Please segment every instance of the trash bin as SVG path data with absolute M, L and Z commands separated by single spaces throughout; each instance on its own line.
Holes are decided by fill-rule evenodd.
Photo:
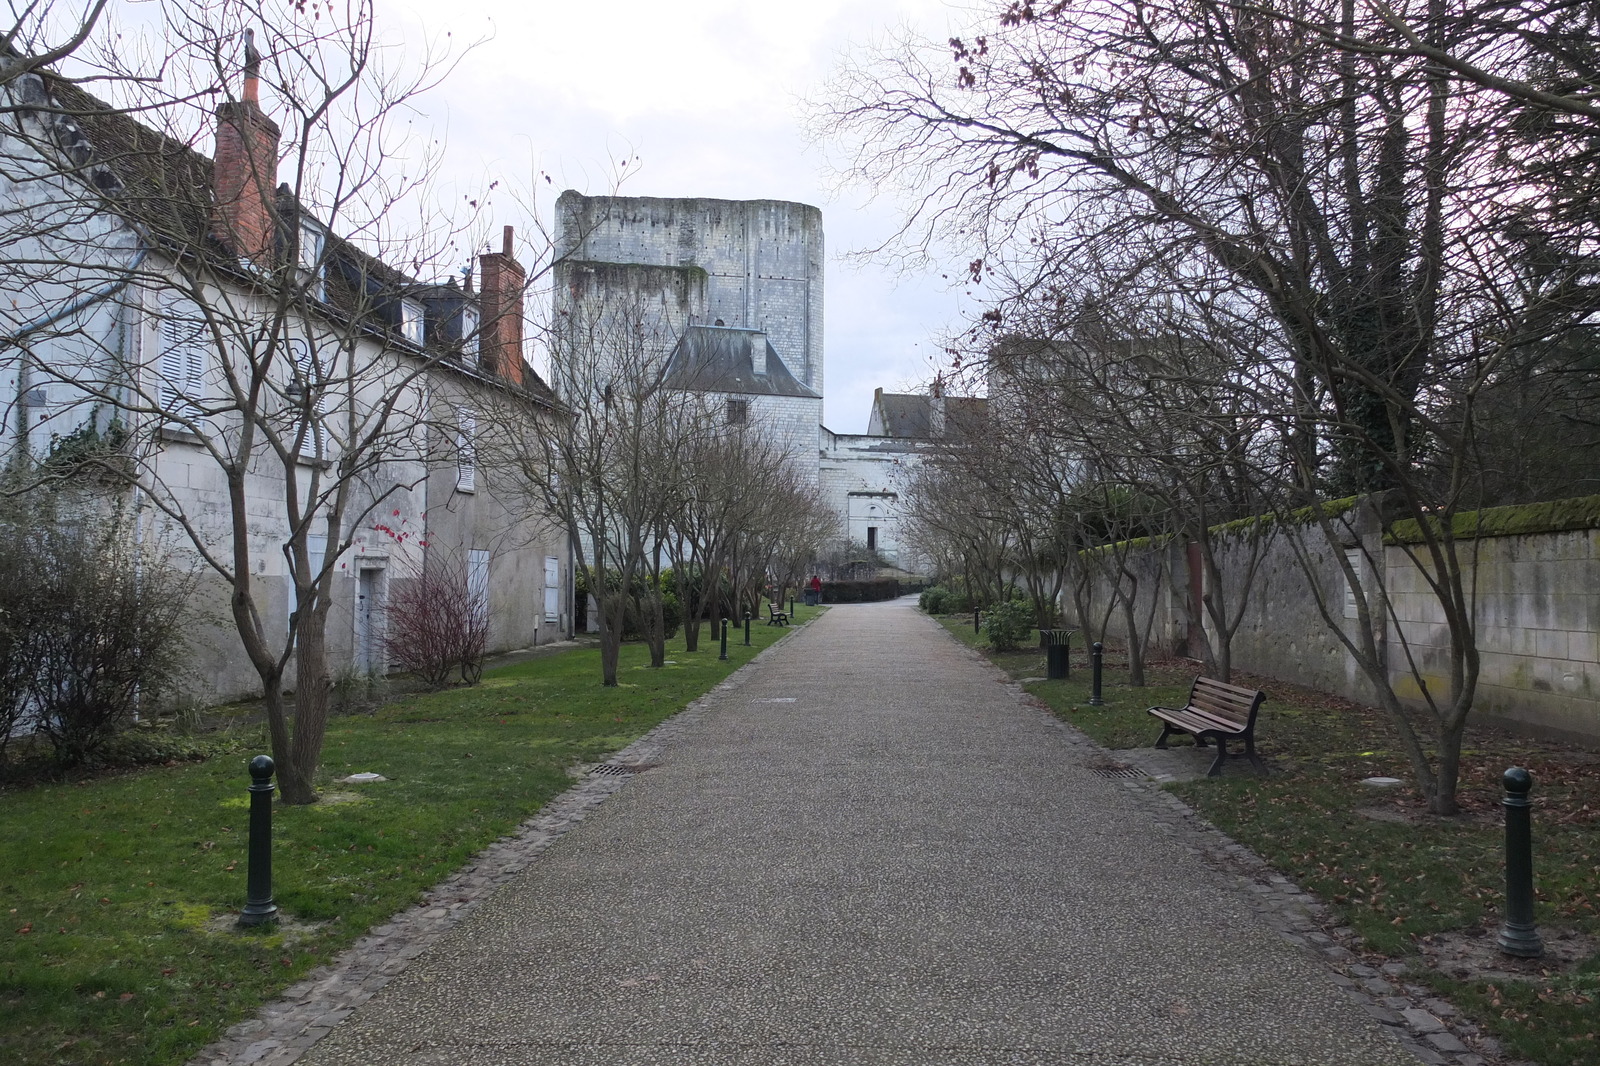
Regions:
M 816 606 L 820 604 L 821 596 L 821 591 L 807 588 L 803 590 L 804 602 L 805 606 Z
M 1040 634 L 1040 646 L 1046 656 L 1046 677 L 1050 680 L 1059 680 L 1068 678 L 1069 674 L 1070 637 L 1074 631 L 1069 629 L 1041 629 Z

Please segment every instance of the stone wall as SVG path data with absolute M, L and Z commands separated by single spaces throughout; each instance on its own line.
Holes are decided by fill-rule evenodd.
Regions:
M 776 351 L 797 378 L 817 392 L 823 393 L 823 294 L 824 250 L 821 211 L 809 205 L 767 200 L 734 201 L 703 198 L 589 197 L 568 189 L 557 203 L 558 254 L 585 261 L 687 268 L 705 272 L 705 297 L 701 324 L 723 324 L 766 331 Z
M 1600 530 L 1585 530 L 1480 538 L 1472 542 L 1480 659 L 1480 681 L 1474 712 L 1478 718 L 1532 727 L 1550 735 L 1600 740 L 1600 539 Z M 1432 687 L 1447 687 L 1448 637 L 1439 603 L 1427 586 L 1424 570 L 1399 546 L 1389 546 L 1386 555 L 1389 587 L 1398 618 L 1397 628 L 1411 648 L 1423 679 Z M 1418 696 L 1417 681 L 1391 653 L 1391 681 L 1402 696 Z
M 791 467 L 805 483 L 816 485 L 818 475 L 817 460 L 822 400 L 812 397 L 747 394 L 732 398 L 747 400 L 750 404 L 749 417 L 752 425 L 775 442 L 786 456 Z
M 1366 704 L 1375 702 L 1373 687 L 1328 623 L 1328 618 L 1354 639 L 1358 616 L 1340 556 L 1348 562 L 1375 605 L 1380 577 L 1392 605 L 1393 618 L 1375 618 L 1379 647 L 1385 648 L 1391 685 L 1408 702 L 1421 703 L 1423 683 L 1438 694 L 1448 691 L 1449 645 L 1442 609 L 1427 581 L 1422 553 L 1399 544 L 1383 544 L 1375 516 L 1358 506 L 1336 523 L 1333 543 L 1316 533 L 1301 537 L 1313 580 L 1285 536 L 1237 534 L 1224 538 L 1218 553 L 1226 594 L 1234 604 L 1246 595 L 1244 614 L 1232 642 L 1233 663 L 1237 669 L 1323 690 Z M 1460 542 L 1467 586 L 1473 597 L 1481 669 L 1472 720 L 1591 743 L 1600 740 L 1600 558 L 1600 529 L 1483 536 Z M 1146 550 L 1145 570 L 1153 572 L 1159 561 L 1168 568 L 1168 603 L 1158 603 L 1156 633 L 1172 633 L 1171 648 L 1198 653 L 1198 643 L 1185 641 L 1188 555 L 1157 545 Z M 1122 617 L 1114 614 L 1107 632 L 1119 639 L 1125 636 Z M 1097 577 L 1095 596 L 1103 608 L 1110 586 Z M 1256 573 L 1248 591 L 1243 586 L 1253 564 Z M 1141 596 L 1141 618 L 1150 601 Z

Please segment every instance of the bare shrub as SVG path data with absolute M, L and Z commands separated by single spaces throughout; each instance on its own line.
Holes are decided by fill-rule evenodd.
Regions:
M 385 647 L 391 661 L 430 688 L 444 688 L 455 677 L 468 684 L 476 684 L 480 678 L 488 640 L 488 610 L 482 594 L 470 588 L 465 564 L 459 558 L 443 557 L 432 559 L 420 575 L 395 582 L 386 607 Z
M 94 499 L 37 491 L 16 502 L 1 520 L 7 544 L 3 603 L 0 607 L 0 721 L 6 733 L 35 733 L 49 741 L 57 764 L 65 768 L 84 763 L 129 721 L 140 705 L 152 703 L 171 689 L 180 676 L 193 575 L 172 565 L 165 557 L 136 546 L 127 517 Z

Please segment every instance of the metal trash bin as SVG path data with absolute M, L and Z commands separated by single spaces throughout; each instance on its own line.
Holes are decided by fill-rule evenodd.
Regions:
M 1070 638 L 1075 631 L 1068 629 L 1040 629 L 1040 647 L 1046 656 L 1046 678 L 1050 680 L 1061 680 L 1069 677 L 1070 669 Z
M 820 604 L 821 596 L 821 591 L 807 588 L 803 591 L 804 599 L 803 603 L 807 606 L 816 606 Z

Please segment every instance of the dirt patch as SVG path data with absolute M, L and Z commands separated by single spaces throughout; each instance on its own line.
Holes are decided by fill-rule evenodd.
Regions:
M 1478 928 L 1434 934 L 1420 938 L 1417 944 L 1428 967 L 1453 978 L 1471 980 L 1538 982 L 1554 975 L 1568 972 L 1600 951 L 1600 937 L 1570 930 L 1540 931 L 1546 955 L 1535 959 L 1521 959 L 1502 953 L 1495 942 L 1499 929 Z
M 1355 808 L 1354 813 L 1370 820 L 1410 825 L 1433 824 L 1444 824 L 1483 827 L 1492 827 L 1499 824 L 1497 812 L 1486 810 L 1465 810 L 1453 816 L 1443 816 L 1432 814 L 1424 807 L 1406 804 L 1391 804 L 1379 806 L 1367 806 Z

